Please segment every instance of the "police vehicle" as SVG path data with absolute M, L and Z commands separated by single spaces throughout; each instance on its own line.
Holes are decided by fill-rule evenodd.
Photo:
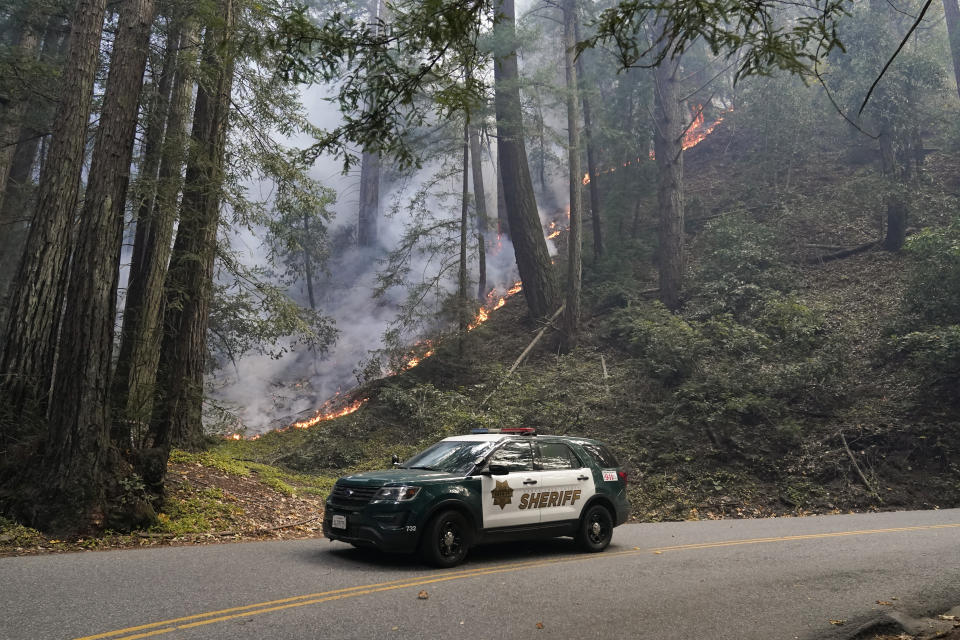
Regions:
M 627 475 L 608 448 L 600 442 L 580 437 L 539 435 L 530 427 L 495 430 L 475 429 L 473 433 L 444 439 L 401 464 L 395 457 L 394 469 L 359 473 L 339 479 L 327 500 L 323 528 L 326 538 L 392 552 L 420 553 L 427 563 L 450 568 L 463 560 L 472 546 L 487 542 L 572 535 L 580 547 L 587 552 L 602 552 L 610 543 L 613 528 L 628 519 L 629 507 L 626 495 Z

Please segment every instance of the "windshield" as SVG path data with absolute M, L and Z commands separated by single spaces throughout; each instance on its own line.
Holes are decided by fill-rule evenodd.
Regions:
M 446 472 L 456 474 L 466 474 L 474 465 L 477 458 L 482 457 L 491 450 L 495 443 L 491 441 L 441 441 L 411 458 L 402 464 L 401 468 L 415 468 Z

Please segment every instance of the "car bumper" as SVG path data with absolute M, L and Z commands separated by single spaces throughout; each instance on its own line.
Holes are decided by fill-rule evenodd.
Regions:
M 416 550 L 418 540 L 416 527 L 411 527 L 411 514 L 407 511 L 387 511 L 368 513 L 364 511 L 350 511 L 339 509 L 328 504 L 324 515 L 323 526 L 324 536 L 330 539 L 349 543 L 358 546 L 372 547 L 387 552 L 410 553 Z M 346 517 L 347 528 L 333 527 L 333 518 L 336 514 Z

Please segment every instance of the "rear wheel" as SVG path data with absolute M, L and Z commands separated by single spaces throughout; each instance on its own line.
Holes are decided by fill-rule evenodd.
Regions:
M 609 544 L 612 538 L 613 520 L 609 510 L 601 505 L 595 504 L 584 513 L 579 524 L 576 541 L 582 550 L 589 552 L 599 552 L 604 550 Z
M 462 562 L 468 552 L 472 536 L 472 531 L 466 518 L 459 512 L 451 510 L 441 512 L 430 521 L 425 530 L 420 549 L 421 556 L 427 563 L 440 567 L 452 567 Z

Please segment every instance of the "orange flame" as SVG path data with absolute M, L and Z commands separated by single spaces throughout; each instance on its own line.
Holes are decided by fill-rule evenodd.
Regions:
M 729 113 L 733 108 L 726 109 L 711 125 L 704 126 L 704 116 L 703 105 L 701 104 L 693 111 L 697 114 L 690 126 L 684 134 L 681 147 L 685 150 L 694 147 L 708 137 L 724 119 L 724 114 Z M 585 173 L 581 184 L 588 185 L 591 181 L 591 177 L 589 173 Z M 637 160 L 624 162 L 622 166 L 626 167 L 630 166 L 635 162 L 639 163 L 641 158 L 635 159 Z M 602 175 L 615 172 L 617 167 L 614 167 L 598 173 Z M 650 159 L 655 159 L 655 152 L 651 149 L 648 154 Z
M 286 427 L 276 430 L 282 432 L 287 431 L 292 428 L 299 429 L 307 429 L 326 421 L 352 414 L 367 402 L 369 398 L 358 399 L 346 407 L 334 410 L 327 410 L 327 407 L 333 403 L 339 395 L 339 391 L 333 398 L 325 403 L 315 416 L 309 419 L 296 422 Z M 481 308 L 473 323 L 468 326 L 468 330 L 472 330 L 488 320 L 492 311 L 502 308 L 506 303 L 506 299 L 522 291 L 522 282 L 518 281 L 502 296 L 496 297 L 496 289 L 492 289 L 487 296 L 487 304 Z M 400 371 L 406 371 L 415 367 L 434 354 L 433 342 L 428 339 L 417 344 L 427 346 L 428 350 L 421 355 L 410 357 Z M 224 437 L 235 440 L 242 440 L 244 436 L 234 433 Z M 256 434 L 248 439 L 253 440 L 260 438 L 262 434 Z
M 320 412 L 312 418 L 294 423 L 288 427 L 279 430 L 284 431 L 290 428 L 303 429 L 307 429 L 319 423 L 352 414 L 360 408 L 368 399 L 364 398 L 358 400 L 347 406 L 337 410 L 326 412 L 321 408 Z
M 683 137 L 682 148 L 685 150 L 697 145 L 709 136 L 724 119 L 722 114 L 718 119 L 708 126 L 704 126 L 704 118 L 703 105 L 698 105 L 696 110 L 697 115 Z M 722 112 L 726 114 L 729 110 Z

